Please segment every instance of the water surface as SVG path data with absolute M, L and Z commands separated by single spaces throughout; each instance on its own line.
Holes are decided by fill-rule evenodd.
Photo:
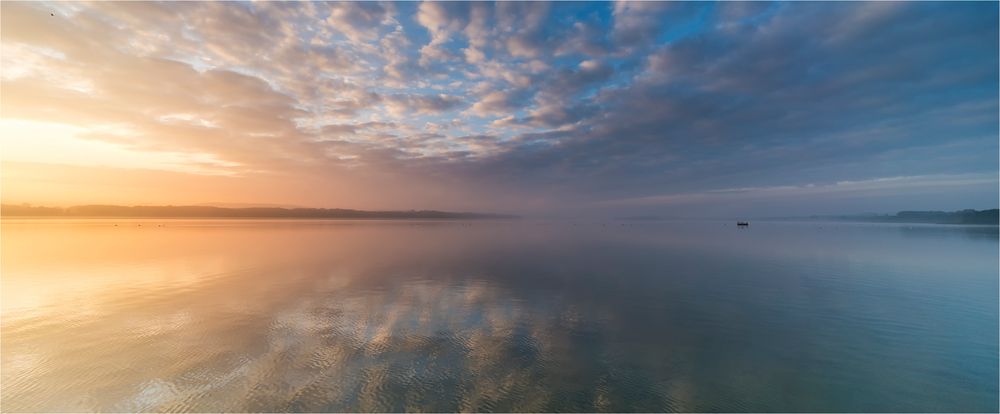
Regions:
M 996 227 L 823 223 L 755 223 L 745 230 L 726 222 L 599 223 L 505 222 L 153 220 L 5 220 L 2 225 L 2 339 L 0 374 L 4 411 L 945 411 L 998 411 L 998 237 Z

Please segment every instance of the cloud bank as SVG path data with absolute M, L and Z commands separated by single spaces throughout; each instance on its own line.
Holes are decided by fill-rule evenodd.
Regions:
M 774 211 L 780 204 L 755 202 L 779 188 L 788 211 L 993 207 L 997 198 L 998 75 L 998 12 L 996 3 L 427 3 L 198 3 L 176 2 L 2 3 L 2 101 L 5 201 L 55 202 L 263 202 L 349 208 L 429 208 L 548 212 L 701 212 L 707 204 L 718 214 Z M 847 201 L 803 189 L 843 187 L 842 182 L 879 182 L 879 189 Z M 129 182 L 125 174 L 157 177 L 158 193 Z M 59 138 L 26 131 L 73 130 Z M 727 189 L 746 189 L 720 199 L 712 195 Z M 942 177 L 973 177 L 941 185 Z M 929 185 L 912 185 L 920 177 L 931 177 Z M 86 150 L 65 152 L 69 141 Z

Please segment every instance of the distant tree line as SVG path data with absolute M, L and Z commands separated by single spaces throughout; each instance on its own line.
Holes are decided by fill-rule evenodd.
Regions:
M 43 217 L 116 217 L 131 218 L 146 217 L 169 218 L 312 218 L 351 219 L 508 219 L 517 217 L 512 215 L 426 210 L 394 211 L 373 211 L 344 209 L 257 207 L 241 208 L 230 208 L 207 206 L 130 206 L 104 205 L 83 205 L 63 208 L 8 204 L 1 204 L 0 209 L 0 216 Z
M 873 215 L 841 216 L 835 217 L 844 220 L 860 221 L 885 222 L 923 223 L 944 224 L 985 224 L 1000 225 L 1000 209 L 977 210 L 969 209 L 951 212 L 937 211 L 901 211 L 893 215 Z

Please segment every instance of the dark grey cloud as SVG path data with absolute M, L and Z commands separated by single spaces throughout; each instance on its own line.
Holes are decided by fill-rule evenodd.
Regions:
M 464 105 L 465 101 L 460 97 L 441 94 L 433 95 L 399 94 L 394 94 L 381 97 L 388 111 L 393 114 L 415 113 L 418 114 L 433 114 L 456 109 Z
M 536 139 L 526 138 L 524 147 L 516 147 L 485 164 L 484 175 L 499 170 L 510 171 L 507 180 L 562 187 L 569 193 L 622 197 L 653 192 L 693 191 L 702 188 L 808 184 L 881 177 L 996 171 L 998 66 L 996 4 L 783 4 L 772 17 L 754 24 L 705 32 L 654 48 L 630 81 L 608 85 L 609 76 L 585 77 L 564 69 L 545 94 L 571 96 L 577 85 L 598 84 L 599 91 L 592 98 L 536 107 L 527 117 L 507 120 L 511 124 L 526 123 L 550 128 L 577 122 L 569 136 L 539 147 Z M 637 33 L 644 27 L 641 20 L 629 24 Z M 736 14 L 744 18 L 763 12 L 754 10 Z M 734 20 L 732 11 L 718 19 Z

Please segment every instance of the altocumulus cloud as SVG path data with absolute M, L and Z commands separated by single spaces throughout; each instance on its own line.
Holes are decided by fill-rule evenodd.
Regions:
M 2 3 L 2 118 L 65 124 L 90 129 L 78 137 L 149 153 L 189 154 L 190 173 L 248 178 L 266 174 L 304 181 L 342 180 L 338 194 L 393 182 L 400 188 L 424 188 L 391 196 L 357 196 L 355 207 L 467 208 L 518 211 L 704 211 L 700 204 L 727 204 L 718 213 L 772 210 L 761 198 L 800 199 L 788 204 L 805 213 L 824 207 L 865 209 L 895 206 L 936 208 L 989 207 L 996 202 L 998 113 L 997 3 L 453 3 L 194 3 L 168 2 Z M 344 200 L 313 195 L 295 200 L 266 200 L 310 204 Z

